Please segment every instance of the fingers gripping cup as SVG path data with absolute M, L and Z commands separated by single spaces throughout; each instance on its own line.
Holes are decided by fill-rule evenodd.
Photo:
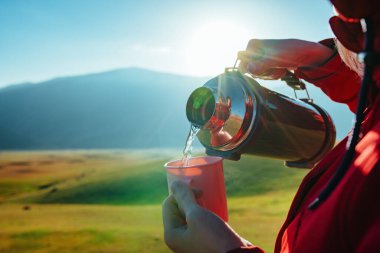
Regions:
M 204 157 L 194 157 L 190 159 L 187 166 L 185 166 L 182 160 L 171 161 L 165 164 L 165 168 L 167 172 L 167 179 L 169 188 L 169 192 L 171 192 L 170 187 L 173 181 L 179 180 L 184 182 L 193 189 L 201 190 L 202 192 L 201 196 L 197 200 L 198 204 L 216 214 L 225 221 L 228 222 L 228 216 L 225 185 L 224 179 L 222 158 L 210 156 L 206 156 Z

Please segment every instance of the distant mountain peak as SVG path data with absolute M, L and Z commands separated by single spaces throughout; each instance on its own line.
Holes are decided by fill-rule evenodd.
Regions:
M 204 84 L 209 78 L 192 77 L 166 73 L 133 67 L 75 76 L 57 78 L 34 84 L 26 83 L 5 88 L 0 90 L 0 149 L 76 149 L 99 148 L 154 148 L 171 147 L 182 148 L 189 126 L 185 113 L 185 107 L 188 97 L 194 89 Z M 337 125 L 338 135 L 341 139 L 348 130 L 352 117 L 345 106 L 333 103 L 316 88 L 310 90 L 313 94 L 313 98 L 332 115 L 334 121 Z
M 120 68 L 108 70 L 80 74 L 64 76 L 60 76 L 52 78 L 39 82 L 29 82 L 17 83 L 13 84 L 0 88 L 0 92 L 5 91 L 21 88 L 24 88 L 29 86 L 41 84 L 54 82 L 58 81 L 58 82 L 71 80 L 81 78 L 89 78 L 109 76 L 113 78 L 117 76 L 125 78 L 131 78 L 135 79 L 140 78 L 144 79 L 148 76 L 156 78 L 160 77 L 160 76 L 165 78 L 169 77 L 182 78 L 186 78 L 204 80 L 211 78 L 206 76 L 204 77 L 194 77 L 190 75 L 176 73 L 172 73 L 158 70 L 154 70 L 140 67 L 126 67 L 124 68 Z

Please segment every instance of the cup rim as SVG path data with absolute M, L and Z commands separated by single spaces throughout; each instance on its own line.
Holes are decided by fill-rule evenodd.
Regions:
M 197 157 L 192 157 L 189 159 L 198 158 L 210 158 L 213 160 L 209 163 L 205 164 L 194 165 L 182 166 L 176 166 L 168 165 L 175 162 L 181 161 L 181 159 L 173 160 L 168 162 L 164 164 L 165 169 L 179 169 L 195 167 L 202 167 L 207 166 L 218 163 L 219 162 L 223 160 L 223 158 L 222 157 L 214 156 L 195 156 Z

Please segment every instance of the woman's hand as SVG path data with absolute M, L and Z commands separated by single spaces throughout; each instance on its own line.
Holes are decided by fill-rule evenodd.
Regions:
M 163 213 L 164 233 L 165 243 L 175 252 L 203 253 L 224 252 L 243 246 L 251 245 L 237 234 L 231 227 L 220 218 L 211 212 L 199 206 L 196 201 L 193 193 L 187 185 L 179 181 L 174 181 L 171 187 L 173 194 L 166 198 L 163 204 Z
M 295 39 L 269 40 L 263 40 L 253 39 L 249 41 L 246 51 L 239 52 L 238 57 L 240 61 L 239 69 L 243 72 L 248 72 L 259 78 L 266 79 L 280 79 L 286 72 L 286 70 L 294 70 L 300 67 L 311 67 L 321 65 L 334 55 L 334 51 L 333 50 L 319 43 L 318 43 Z

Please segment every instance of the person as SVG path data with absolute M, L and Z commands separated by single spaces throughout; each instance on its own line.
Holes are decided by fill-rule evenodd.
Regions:
M 380 190 L 380 96 L 378 91 L 380 87 L 380 69 L 379 65 L 380 39 L 380 1 L 338 0 L 331 0 L 338 14 L 330 19 L 330 25 L 337 39 L 324 40 L 318 43 L 292 39 L 288 40 L 251 40 L 245 51 L 239 53 L 240 68 L 260 78 L 269 79 L 281 79 L 285 69 L 293 70 L 297 76 L 319 87 L 334 101 L 347 104 L 351 111 L 357 112 L 358 124 L 357 145 L 351 145 L 354 141 L 355 130 L 332 149 L 304 178 L 295 196 L 285 221 L 278 234 L 275 246 L 275 252 L 354 252 L 358 253 L 371 252 L 380 252 L 380 202 L 378 198 Z M 173 182 L 172 193 L 163 203 L 164 239 L 169 248 L 176 252 L 264 252 L 260 247 L 252 244 L 237 234 L 230 226 L 215 215 L 196 204 L 197 195 L 181 182 Z M 365 58 L 365 64 L 373 66 L 363 73 L 363 63 L 359 62 L 356 57 L 359 52 L 363 51 L 365 46 L 373 44 L 372 58 Z M 340 165 L 347 152 L 347 146 L 353 147 L 351 158 L 345 166 Z M 325 192 L 335 175 L 341 176 L 323 198 L 321 192 Z M 370 24 L 374 39 L 368 36 L 365 43 L 365 24 Z M 362 83 L 370 86 L 361 92 Z M 344 167 L 344 173 L 336 173 Z M 361 18 L 366 18 L 366 23 L 361 22 Z

